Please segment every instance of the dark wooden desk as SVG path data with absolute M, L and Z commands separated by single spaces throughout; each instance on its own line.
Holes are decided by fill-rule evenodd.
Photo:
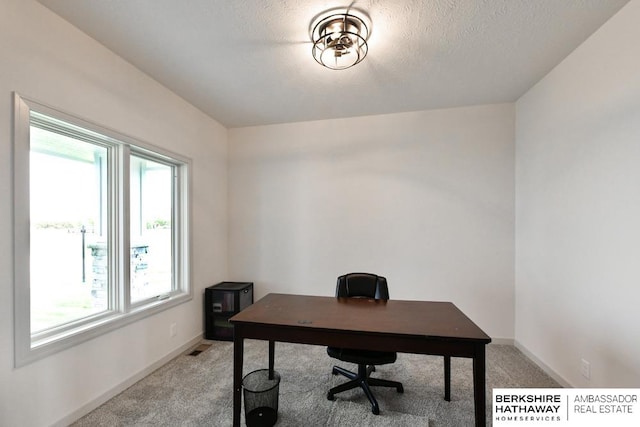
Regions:
M 475 426 L 486 426 L 485 346 L 492 340 L 452 303 L 392 300 L 378 301 L 364 299 L 275 294 L 269 294 L 230 319 L 234 326 L 234 375 L 233 426 L 240 427 L 244 338 L 269 340 L 269 369 L 273 370 L 274 341 L 333 346 L 361 349 L 391 351 L 445 356 L 445 373 L 450 357 L 465 357 L 473 359 L 473 371 L 475 414 Z M 448 392 L 448 378 L 445 378 L 445 396 Z

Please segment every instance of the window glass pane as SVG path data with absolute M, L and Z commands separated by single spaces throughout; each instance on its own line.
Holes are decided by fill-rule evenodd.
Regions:
M 108 263 L 107 239 L 108 229 L 106 198 L 107 166 L 107 148 L 49 131 L 31 125 L 30 130 L 30 277 L 31 311 L 31 333 L 37 332 L 74 321 L 108 309 L 109 294 L 107 269 Z
M 173 286 L 173 172 L 174 167 L 163 163 L 132 155 L 130 159 L 130 215 L 131 265 L 130 269 L 131 281 L 131 299 L 132 303 L 172 292 Z

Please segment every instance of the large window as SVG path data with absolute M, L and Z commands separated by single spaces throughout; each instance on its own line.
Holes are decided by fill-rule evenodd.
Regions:
M 190 299 L 188 256 L 188 160 L 17 96 L 15 108 L 14 157 L 16 365 L 20 365 L 132 321 Z

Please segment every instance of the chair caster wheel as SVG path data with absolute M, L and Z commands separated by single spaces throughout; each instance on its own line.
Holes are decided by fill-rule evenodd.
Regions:
M 380 412 L 379 407 L 372 407 L 372 413 L 375 415 L 379 415 Z
M 334 401 L 335 400 L 335 396 L 333 394 L 329 393 L 327 395 L 327 399 L 331 401 Z
M 404 391 L 404 389 L 402 385 L 401 385 L 397 387 L 397 392 L 399 393 L 403 393 Z

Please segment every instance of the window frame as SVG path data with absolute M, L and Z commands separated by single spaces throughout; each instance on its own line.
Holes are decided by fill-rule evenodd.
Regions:
M 14 275 L 14 367 L 22 366 L 108 332 L 193 299 L 193 287 L 191 281 L 191 233 L 190 229 L 191 177 L 192 163 L 190 159 L 42 104 L 14 93 L 13 169 Z M 78 128 L 89 134 L 95 133 L 100 144 L 108 147 L 111 177 L 108 182 L 109 211 L 107 215 L 110 226 L 110 298 L 107 311 L 92 315 L 32 334 L 31 330 L 30 283 L 30 187 L 29 170 L 31 111 L 50 117 L 70 128 Z M 172 289 L 169 293 L 131 303 L 130 290 L 129 173 L 129 155 L 142 156 L 151 160 L 170 165 L 174 171 L 172 183 L 173 187 L 173 265 L 174 271 Z

